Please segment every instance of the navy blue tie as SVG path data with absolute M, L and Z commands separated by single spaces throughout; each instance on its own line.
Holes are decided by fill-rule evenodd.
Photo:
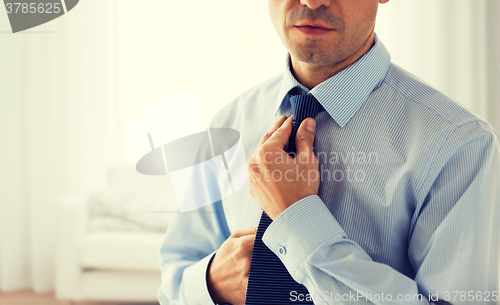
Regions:
M 259 224 L 253 248 L 245 305 L 275 305 L 296 304 L 291 299 L 291 292 L 295 290 L 297 294 L 307 295 L 308 291 L 305 286 L 296 282 L 291 276 L 286 268 L 278 257 L 263 243 L 262 238 L 265 231 L 272 221 L 263 211 Z M 295 142 L 295 138 L 298 128 L 303 120 L 309 117 L 313 118 L 323 109 L 315 97 L 308 93 L 307 95 L 299 95 L 289 96 L 293 117 L 293 126 L 288 145 L 287 151 L 290 155 L 294 156 L 296 152 Z M 304 301 L 300 304 L 314 304 L 310 301 Z

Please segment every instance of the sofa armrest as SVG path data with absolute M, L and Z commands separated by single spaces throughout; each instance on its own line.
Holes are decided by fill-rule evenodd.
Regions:
M 80 300 L 82 297 L 81 284 L 81 269 L 79 257 L 79 245 L 85 233 L 88 215 L 86 204 L 88 196 L 73 196 L 60 199 L 56 207 L 56 251 L 55 264 L 56 296 L 58 299 L 71 300 Z

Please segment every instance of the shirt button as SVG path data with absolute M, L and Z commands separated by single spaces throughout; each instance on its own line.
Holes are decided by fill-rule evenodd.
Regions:
M 285 255 L 286 253 L 286 248 L 282 246 L 281 245 L 278 249 L 278 251 L 281 255 Z

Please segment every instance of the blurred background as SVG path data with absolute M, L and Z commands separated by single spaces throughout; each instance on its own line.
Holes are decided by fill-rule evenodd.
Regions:
M 242 92 L 279 73 L 284 68 L 286 52 L 272 26 L 267 13 L 267 1 L 246 0 L 192 1 L 154 0 L 143 1 L 121 0 L 82 0 L 71 12 L 53 21 L 13 35 L 4 7 L 0 11 L 0 303 L 25 297 L 38 300 L 25 304 L 55 304 L 67 302 L 154 302 L 160 278 L 157 250 L 168 225 L 169 215 L 148 213 L 167 202 L 173 210 L 176 205 L 168 177 L 147 177 L 134 172 L 128 139 L 128 120 L 148 106 L 167 98 L 191 90 L 196 90 L 207 126 L 218 110 Z M 500 130 L 500 98 L 500 3 L 495 0 L 393 0 L 379 8 L 376 32 L 391 54 L 393 62 L 409 71 L 490 122 Z

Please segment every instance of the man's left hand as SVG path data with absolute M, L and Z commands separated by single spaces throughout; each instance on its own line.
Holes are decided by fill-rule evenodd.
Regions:
M 278 215 L 294 203 L 305 197 L 318 194 L 320 178 L 318 167 L 318 161 L 313 151 L 313 146 L 316 123 L 314 119 L 308 118 L 301 123 L 296 135 L 296 158 L 289 156 L 284 149 L 292 130 L 292 117 L 282 116 L 268 132 L 262 137 L 254 154 L 248 164 L 250 193 L 259 203 L 269 217 L 274 220 Z

